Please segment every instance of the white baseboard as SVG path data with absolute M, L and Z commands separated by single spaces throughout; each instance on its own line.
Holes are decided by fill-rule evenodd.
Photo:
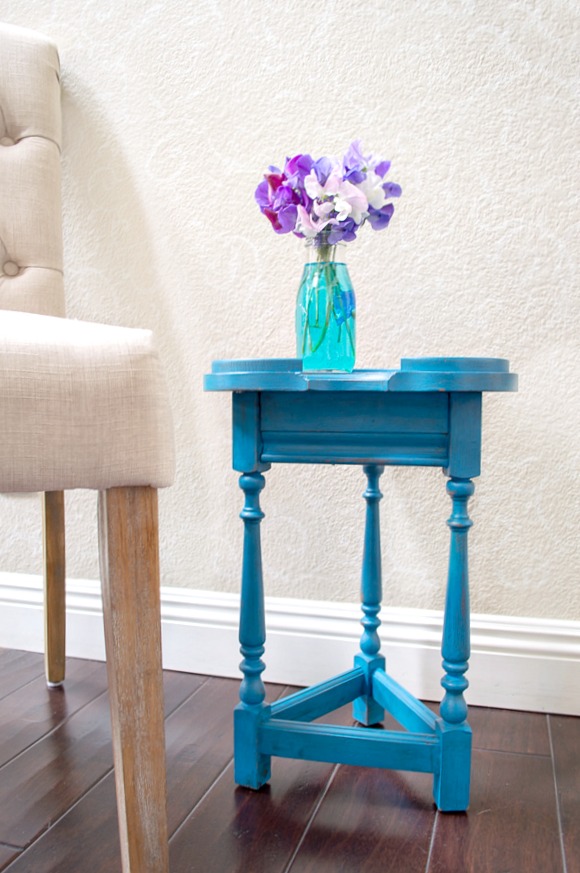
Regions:
M 469 704 L 514 709 L 580 715 L 580 622 L 496 616 L 474 615 L 471 623 L 472 639 L 468 699 Z M 310 685 L 351 668 L 360 635 L 359 605 L 274 598 L 267 598 L 266 681 L 295 685 Z M 237 635 L 238 595 L 163 586 L 161 593 L 163 630 L 164 665 L 167 669 L 238 678 L 239 657 Z M 440 700 L 440 648 L 442 616 L 438 611 L 391 608 L 384 610 L 381 638 L 390 674 L 421 699 Z M 43 651 L 42 580 L 36 576 L 0 572 L 0 647 Z M 104 645 L 99 582 L 70 579 L 67 583 L 67 655 L 104 661 Z

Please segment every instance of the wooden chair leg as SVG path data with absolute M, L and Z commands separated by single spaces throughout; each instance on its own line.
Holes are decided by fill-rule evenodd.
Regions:
M 60 685 L 64 681 L 65 675 L 66 612 L 65 599 L 65 541 L 64 492 L 47 492 L 42 495 L 43 521 L 44 587 L 45 653 L 45 667 L 47 683 L 52 686 Z
M 106 647 L 123 873 L 168 873 L 163 689 L 162 679 L 157 506 L 157 491 L 149 487 L 122 487 L 99 493 L 99 536 Z

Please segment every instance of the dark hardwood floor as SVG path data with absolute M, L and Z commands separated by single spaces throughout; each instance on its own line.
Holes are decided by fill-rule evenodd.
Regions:
M 580 873 L 580 718 L 471 708 L 469 715 L 474 732 L 472 803 L 468 814 L 448 815 L 436 813 L 431 799 L 431 776 L 288 760 L 274 759 L 272 783 L 257 793 L 234 787 L 232 771 L 232 710 L 237 701 L 238 681 L 169 672 L 165 674 L 171 873 L 450 873 Z M 105 664 L 70 659 L 65 689 L 46 689 L 41 655 L 0 649 L 0 870 L 12 873 L 120 873 Z M 347 708 L 333 715 L 336 722 L 352 723 Z M 268 694 L 273 699 L 290 689 L 269 685 Z

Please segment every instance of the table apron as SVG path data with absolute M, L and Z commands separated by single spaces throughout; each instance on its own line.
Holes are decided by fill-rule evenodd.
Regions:
M 282 463 L 371 464 L 429 466 L 446 467 L 448 463 L 449 443 L 447 434 L 404 433 L 376 433 L 288 432 L 262 431 L 261 461 L 267 463 Z

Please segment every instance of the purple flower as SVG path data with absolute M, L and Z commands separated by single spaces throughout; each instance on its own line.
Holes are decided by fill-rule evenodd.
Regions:
M 394 208 L 393 204 L 387 204 L 380 209 L 375 209 L 371 207 L 369 211 L 368 220 L 374 230 L 380 230 L 387 227 L 394 212 Z
M 400 186 L 396 183 L 391 182 L 387 182 L 382 186 L 385 193 L 387 197 L 392 197 L 397 198 L 401 196 L 402 190 Z
M 343 161 L 343 168 L 344 178 L 348 181 L 354 184 L 360 183 L 364 180 L 366 173 L 366 159 L 362 152 L 361 141 L 356 140 L 352 142 L 344 156 Z
M 297 206 L 300 202 L 300 198 L 288 182 L 285 174 L 275 167 L 270 167 L 268 172 L 264 177 L 264 181 L 259 184 L 255 192 L 255 198 L 263 214 L 268 218 L 275 232 L 282 234 L 295 230 L 297 218 Z
M 350 181 L 356 184 L 362 182 L 370 169 L 383 179 L 386 174 L 390 170 L 391 162 L 371 155 L 364 155 L 362 149 L 362 144 L 360 140 L 355 140 L 349 147 L 344 157 L 343 162 L 345 177 Z
M 282 234 L 292 232 L 296 226 L 297 210 L 297 206 L 289 206 L 283 208 L 278 211 L 269 208 L 265 208 L 263 212 L 270 221 L 275 232 Z
M 309 154 L 300 153 L 286 159 L 283 170 L 275 166 L 270 166 L 255 191 L 255 199 L 262 213 L 267 217 L 276 233 L 283 234 L 290 233 L 313 240 L 315 244 L 324 238 L 325 244 L 354 241 L 360 227 L 367 221 L 375 231 L 387 227 L 394 211 L 394 206 L 386 200 L 401 196 L 401 187 L 395 182 L 384 182 L 384 178 L 390 168 L 390 162 L 363 152 L 360 139 L 351 143 L 341 161 L 325 156 L 315 159 Z
M 375 165 L 374 170 L 382 179 L 389 170 L 391 165 L 391 162 L 387 160 L 379 160 L 377 164 Z
M 288 184 L 283 183 L 275 190 L 271 199 L 272 208 L 279 210 L 284 208 L 289 205 L 298 203 L 299 201 L 298 197 L 293 189 Z
M 262 212 L 267 207 L 270 205 L 270 200 L 268 192 L 268 184 L 266 180 L 263 180 L 257 187 L 255 193 L 255 199 L 259 206 Z
M 274 192 L 284 183 L 285 177 L 280 171 L 265 173 L 265 178 L 268 184 L 270 192 Z
M 356 231 L 359 226 L 352 218 L 347 218 L 342 221 L 332 226 L 328 235 L 328 243 L 331 245 L 335 245 L 340 242 L 349 242 L 356 239 Z
M 334 168 L 333 162 L 327 157 L 323 157 L 314 162 L 313 168 L 319 183 L 323 186 L 325 185 L 330 175 Z
M 291 158 L 287 158 L 284 169 L 285 176 L 289 184 L 294 188 L 299 188 L 303 189 L 303 183 L 306 176 L 311 172 L 314 162 L 310 155 L 299 154 Z

